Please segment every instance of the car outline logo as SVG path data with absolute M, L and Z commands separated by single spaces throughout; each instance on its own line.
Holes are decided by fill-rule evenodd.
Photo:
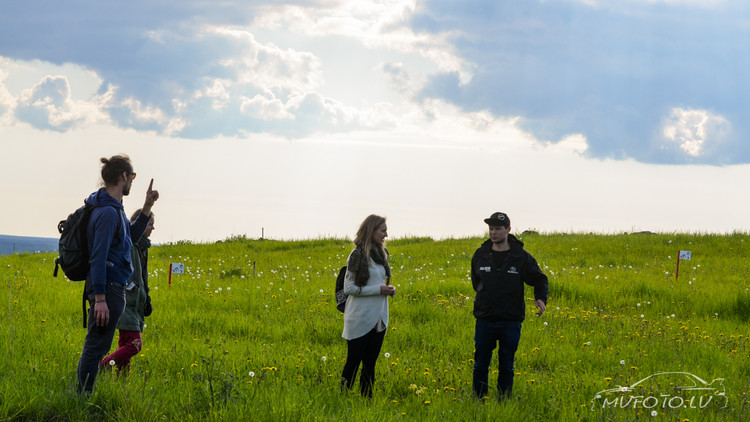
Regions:
M 694 374 L 686 372 L 657 372 L 642 379 L 628 386 L 617 386 L 614 388 L 603 390 L 596 393 L 591 401 L 591 410 L 604 407 L 608 403 L 617 405 L 618 398 L 609 403 L 604 397 L 616 394 L 623 396 L 623 393 L 632 393 L 641 386 L 645 385 L 647 381 L 655 379 L 657 377 L 680 376 L 687 381 L 684 385 L 677 385 L 673 386 L 674 392 L 681 394 L 687 392 L 698 392 L 700 396 L 711 393 L 708 404 L 714 397 L 723 402 L 723 405 L 719 408 L 726 408 L 728 401 L 723 383 L 724 378 L 716 378 L 709 383 Z M 681 403 L 687 407 L 687 401 L 681 398 Z M 597 400 L 602 399 L 601 405 L 597 407 Z M 630 394 L 630 398 L 639 397 L 643 397 Z M 658 401 L 657 396 L 648 396 L 654 398 Z M 660 398 L 664 398 L 665 394 L 661 394 Z M 622 406 L 622 401 L 620 407 L 625 408 L 627 406 Z M 691 399 L 690 403 L 693 404 Z

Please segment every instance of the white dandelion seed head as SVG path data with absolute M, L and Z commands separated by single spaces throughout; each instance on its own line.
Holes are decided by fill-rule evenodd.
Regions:
M 322 356 L 322 358 L 321 358 L 324 363 L 327 359 L 326 356 Z
M 109 363 L 110 366 L 114 366 L 116 364 L 114 360 L 110 360 Z
M 651 412 L 651 416 L 655 417 L 656 416 L 658 415 L 658 412 L 654 410 L 654 411 Z
M 621 360 L 620 363 L 621 365 L 625 365 L 625 360 Z
M 249 375 L 251 378 L 255 376 L 255 374 L 252 370 L 251 372 L 250 370 Z
M 324 290 L 322 289 L 320 289 L 320 293 L 324 293 Z
M 390 356 L 390 353 L 386 353 L 383 355 L 387 358 L 391 357 Z

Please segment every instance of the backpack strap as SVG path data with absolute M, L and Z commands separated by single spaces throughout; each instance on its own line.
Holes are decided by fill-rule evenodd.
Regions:
M 84 282 L 84 287 L 82 295 L 82 308 L 83 324 L 83 328 L 87 328 L 87 303 L 89 290 L 94 288 L 91 284 L 88 278 Z
M 82 305 L 83 325 L 83 329 L 87 328 L 87 306 L 86 308 L 87 297 L 85 289 L 84 290 L 82 297 Z

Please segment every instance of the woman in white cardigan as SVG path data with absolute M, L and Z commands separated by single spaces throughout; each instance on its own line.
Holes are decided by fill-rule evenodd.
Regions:
M 387 227 L 384 216 L 370 215 L 361 223 L 354 242 L 356 247 L 348 257 L 344 291 L 348 296 L 345 307 L 343 336 L 347 341 L 347 358 L 342 374 L 342 390 L 347 391 L 351 388 L 361 362 L 360 392 L 365 397 L 372 398 L 372 388 L 375 379 L 374 372 L 376 361 L 379 355 L 388 324 L 388 296 L 394 296 L 396 289 L 390 285 L 390 268 L 388 262 L 388 254 L 384 242 L 387 235 Z

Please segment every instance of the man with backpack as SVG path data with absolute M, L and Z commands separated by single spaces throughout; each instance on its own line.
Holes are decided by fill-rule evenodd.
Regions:
M 133 181 L 136 176 L 128 155 L 119 155 L 108 158 L 101 158 L 103 164 L 101 172 L 105 186 L 90 195 L 86 203 L 93 207 L 87 227 L 87 238 L 90 268 L 86 280 L 85 288 L 90 306 L 87 333 L 77 371 L 78 393 L 91 394 L 102 357 L 109 351 L 119 319 L 125 307 L 125 286 L 133 271 L 131 260 L 131 251 L 133 240 L 138 241 L 145 231 L 151 216 L 151 208 L 159 196 L 158 191 L 152 190 L 153 178 L 148 188 L 144 205 L 138 218 L 131 224 L 124 212 L 122 201 L 124 196 L 129 195 Z

